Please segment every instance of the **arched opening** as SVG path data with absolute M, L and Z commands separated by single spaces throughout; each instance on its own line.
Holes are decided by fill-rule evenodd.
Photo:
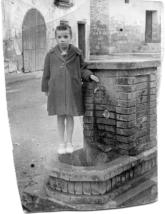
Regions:
M 46 25 L 44 19 L 44 18 L 38 10 L 34 9 L 30 9 L 26 14 L 23 21 L 22 30 L 22 44 L 23 58 L 23 62 L 24 72 L 29 72 L 38 71 L 43 69 L 44 60 L 46 49 Z

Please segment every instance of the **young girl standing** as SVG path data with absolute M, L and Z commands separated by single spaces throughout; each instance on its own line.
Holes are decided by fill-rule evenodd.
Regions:
M 74 126 L 74 116 L 79 116 L 83 115 L 84 111 L 82 99 L 82 80 L 88 81 L 92 80 L 98 82 L 99 80 L 90 70 L 86 69 L 86 63 L 84 63 L 81 51 L 77 48 L 71 44 L 72 32 L 70 25 L 60 25 L 56 27 L 55 34 L 57 45 L 47 53 L 45 60 L 44 66 L 44 70 L 42 80 L 42 91 L 48 96 L 47 109 L 49 115 L 57 115 L 57 123 L 60 141 L 58 151 L 59 154 L 68 153 L 72 153 L 73 151 L 72 138 Z M 64 136 L 65 131 L 66 129 L 67 138 L 65 143 Z

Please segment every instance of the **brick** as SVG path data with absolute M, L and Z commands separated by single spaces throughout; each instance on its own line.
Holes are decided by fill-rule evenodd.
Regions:
M 142 77 L 137 77 L 135 81 L 136 84 L 141 83 L 148 81 L 148 76 L 140 76 Z
M 116 137 L 117 141 L 125 143 L 131 143 L 135 141 L 136 140 L 136 136 L 135 135 L 131 136 L 121 136 L 117 135 Z
M 85 108 L 86 112 L 88 110 L 93 110 L 94 108 L 94 103 L 90 104 L 85 103 Z
M 150 81 L 150 88 L 156 87 L 157 86 L 157 82 L 156 81 L 152 81 L 151 83 Z
M 136 93 L 137 96 L 146 95 L 150 94 L 149 93 L 149 92 L 148 88 L 141 90 L 137 90 Z
M 126 93 L 118 92 L 118 94 L 116 95 L 118 99 L 125 100 L 132 100 L 136 98 L 136 93 L 134 92 L 130 93 Z
M 156 74 L 151 74 L 150 77 L 150 81 L 154 81 L 158 79 L 157 78 Z
M 84 135 L 87 137 L 91 137 L 95 135 L 95 130 L 86 130 L 85 128 L 84 133 Z
M 75 182 L 75 194 L 78 195 L 82 195 L 83 193 L 83 186 L 81 182 Z
M 99 130 L 105 130 L 105 125 L 102 125 L 98 124 L 97 127 Z
M 148 88 L 148 82 L 143 82 L 145 83 L 140 83 L 136 84 L 136 90 L 140 90 Z
M 105 144 L 106 142 L 106 146 L 103 147 L 106 147 L 106 150 L 110 150 L 116 143 L 117 142 L 113 139 L 107 138 L 102 138 L 102 140 Z M 107 145 L 108 143 L 109 145 L 110 146 Z
M 157 94 L 157 89 L 155 88 L 151 88 L 150 91 L 150 95 L 154 95 Z
M 150 109 L 149 108 L 149 103 L 145 103 L 141 104 L 138 104 L 136 108 L 136 111 L 142 111 Z
M 117 87 L 117 91 L 120 92 L 128 93 L 133 92 L 134 92 L 136 88 L 135 87 L 134 85 L 127 86 L 119 85 Z
M 75 182 L 73 182 L 69 181 L 68 184 L 68 192 L 71 194 L 75 194 Z
M 136 114 L 126 115 L 116 114 L 116 119 L 120 121 L 131 121 L 136 119 Z
M 84 117 L 85 116 L 90 116 L 90 117 L 94 116 L 94 111 L 85 111 Z
M 116 132 L 116 131 L 115 127 L 107 125 L 104 126 L 104 127 L 106 131 L 115 132 Z
M 156 94 L 154 95 L 150 95 L 150 101 L 156 101 L 157 99 L 157 95 Z
M 118 143 L 117 146 L 118 148 L 126 150 L 129 150 L 130 146 L 128 143 Z
M 117 128 L 116 131 L 117 134 L 126 136 L 130 136 L 135 134 L 137 130 L 136 128 L 125 129 Z
M 136 102 L 134 99 L 133 101 L 131 100 L 127 101 L 129 100 L 118 100 L 117 102 L 117 106 L 126 107 L 135 107 L 136 106 Z
M 95 122 L 95 118 L 94 117 L 90 117 L 84 116 L 83 121 L 84 119 L 84 123 L 94 123 Z
M 85 97 L 84 100 L 85 104 L 86 103 L 92 104 L 93 102 L 93 97 Z
M 123 107 L 116 107 L 116 112 L 120 114 L 132 114 L 136 112 L 136 107 L 125 108 Z
M 136 102 L 137 104 L 142 103 L 147 103 L 149 100 L 149 96 L 148 96 L 142 95 L 144 96 L 140 96 L 136 97 Z
M 91 130 L 95 129 L 95 124 L 91 123 L 83 123 L 83 128 L 87 130 Z
M 134 84 L 136 80 L 135 81 L 135 77 L 120 77 L 116 79 L 116 84 L 123 85 L 130 85 Z
M 121 128 L 131 128 L 136 126 L 136 121 L 135 120 L 133 121 L 127 121 L 129 122 L 123 121 L 116 121 L 116 127 Z
M 111 119 L 99 118 L 97 118 L 96 121 L 98 124 L 112 125 L 116 125 L 116 121 Z

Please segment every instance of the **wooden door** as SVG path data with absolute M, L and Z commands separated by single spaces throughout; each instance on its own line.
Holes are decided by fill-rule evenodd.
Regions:
M 36 71 L 43 70 L 45 53 L 46 53 L 46 27 L 44 19 L 40 12 L 35 9 L 30 9 L 25 16 L 23 23 L 22 32 L 22 42 L 23 58 L 24 72 L 31 72 Z
M 84 57 L 86 57 L 86 53 L 85 55 L 86 51 L 86 47 L 85 36 L 85 23 L 78 23 L 78 47 L 82 50 Z

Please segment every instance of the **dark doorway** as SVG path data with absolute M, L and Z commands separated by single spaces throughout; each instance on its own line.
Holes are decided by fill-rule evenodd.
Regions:
M 78 22 L 78 47 L 82 50 L 84 58 L 85 56 L 86 58 L 86 53 L 85 55 L 86 51 L 86 48 L 85 35 L 86 37 L 85 32 L 85 23 L 81 22 Z
M 36 71 L 43 70 L 44 59 L 46 50 L 46 27 L 44 19 L 40 12 L 35 9 L 31 9 L 25 15 L 22 27 L 22 42 L 23 60 L 24 72 L 31 72 Z

